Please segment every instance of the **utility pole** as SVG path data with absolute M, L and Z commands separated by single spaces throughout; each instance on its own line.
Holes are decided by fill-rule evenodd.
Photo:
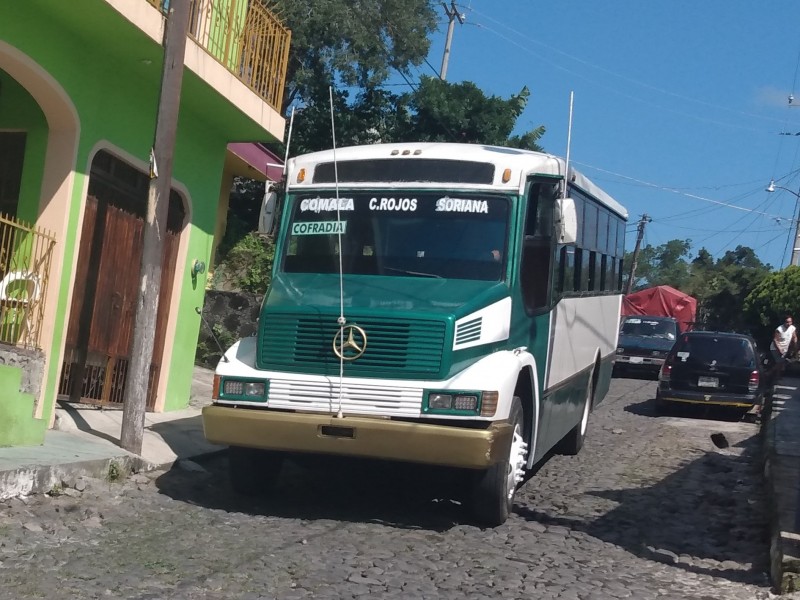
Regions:
M 795 222 L 793 244 L 790 266 L 800 266 L 800 195 L 796 194 L 796 198 Z
M 459 23 L 463 25 L 464 23 L 464 15 L 459 13 L 454 0 L 451 0 L 451 5 L 449 8 L 446 3 L 442 2 L 444 10 L 449 19 L 449 22 L 442 64 L 440 78 L 444 82 L 446 79 L 447 70 L 454 27 L 454 23 L 455 19 L 458 19 Z
M 625 294 L 627 295 L 631 293 L 634 278 L 637 264 L 637 259 L 644 233 L 646 223 L 650 222 L 652 220 L 648 215 L 643 214 L 638 224 L 637 238 L 633 252 L 631 262 L 631 267 L 626 287 Z
M 189 0 L 170 0 L 164 35 L 164 58 L 154 143 L 151 153 L 151 169 L 146 218 L 143 235 L 143 249 L 131 355 L 123 403 L 123 416 L 120 440 L 122 448 L 136 454 L 141 454 L 150 369 L 152 358 L 162 270 L 163 250 L 171 188 L 172 168 L 189 20 Z

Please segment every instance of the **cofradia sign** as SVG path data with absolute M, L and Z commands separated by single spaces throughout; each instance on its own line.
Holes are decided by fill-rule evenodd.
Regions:
M 346 221 L 321 221 L 319 222 L 297 222 L 292 225 L 291 235 L 307 235 L 330 234 L 344 234 L 346 230 Z

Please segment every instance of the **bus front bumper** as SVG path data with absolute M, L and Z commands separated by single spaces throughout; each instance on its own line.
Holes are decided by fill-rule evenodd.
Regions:
M 291 452 L 340 455 L 409 462 L 473 469 L 485 469 L 507 458 L 513 429 L 507 422 L 491 422 L 486 429 L 473 429 L 354 416 L 338 418 L 329 415 L 255 410 L 212 405 L 204 408 L 202 412 L 205 436 L 210 443 Z

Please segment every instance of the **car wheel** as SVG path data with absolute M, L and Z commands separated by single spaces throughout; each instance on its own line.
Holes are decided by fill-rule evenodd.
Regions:
M 283 455 L 279 453 L 256 449 L 232 446 L 228 450 L 229 468 L 229 477 L 233 490 L 237 493 L 248 496 L 254 496 L 263 495 L 275 486 L 283 464 Z
M 521 400 L 514 396 L 509 417 L 509 421 L 513 429 L 508 451 L 505 458 L 491 467 L 476 474 L 472 492 L 472 510 L 478 521 L 487 526 L 493 527 L 500 525 L 506 521 L 512 509 L 514 496 L 518 485 L 524 477 L 528 448 L 523 436 L 523 410 Z
M 656 414 L 662 414 L 666 413 L 667 409 L 667 404 L 663 399 L 659 391 L 657 391 L 654 402 L 654 406 Z

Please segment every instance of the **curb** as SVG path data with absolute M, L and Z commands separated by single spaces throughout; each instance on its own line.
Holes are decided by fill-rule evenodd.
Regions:
M 770 545 L 769 551 L 770 577 L 775 590 L 780 594 L 787 594 L 800 590 L 800 534 L 794 533 L 798 528 L 798 491 L 800 487 L 800 457 L 781 455 L 776 451 L 776 418 L 781 411 L 775 405 L 771 396 L 765 404 L 761 430 L 763 459 L 763 470 L 769 523 Z
M 104 479 L 109 477 L 115 469 L 121 476 L 142 470 L 147 467 L 139 456 L 131 455 L 120 455 L 101 459 L 92 459 L 70 463 L 25 466 L 10 470 L 0 472 L 0 500 L 33 494 L 44 494 L 65 483 L 83 477 L 88 477 Z

